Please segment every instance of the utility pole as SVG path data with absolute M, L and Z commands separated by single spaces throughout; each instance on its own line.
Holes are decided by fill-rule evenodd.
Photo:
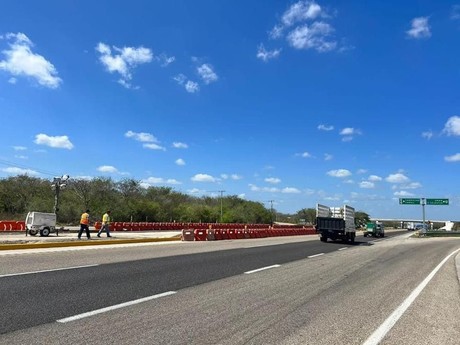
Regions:
M 272 227 L 273 225 L 273 204 L 274 200 L 270 200 L 267 202 L 270 202 L 270 208 L 271 222 Z
M 224 194 L 225 190 L 220 190 L 218 191 L 220 194 L 220 207 L 221 205 L 220 212 L 220 223 L 222 223 L 223 219 L 223 192 Z
M 67 182 L 70 177 L 69 175 L 64 175 L 61 177 L 56 177 L 53 179 L 53 183 L 51 185 L 52 189 L 55 191 L 55 195 L 54 212 L 56 214 L 56 218 L 57 218 L 57 214 L 59 210 L 59 202 L 60 190 L 65 188 L 67 184 Z

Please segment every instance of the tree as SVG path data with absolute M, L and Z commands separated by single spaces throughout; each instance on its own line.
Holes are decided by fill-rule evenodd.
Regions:
M 368 214 L 362 211 L 359 211 L 355 212 L 355 226 L 358 227 L 365 227 L 366 225 L 370 220 L 370 218 Z

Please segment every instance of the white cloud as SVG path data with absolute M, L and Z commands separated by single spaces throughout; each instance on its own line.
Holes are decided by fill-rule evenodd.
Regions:
M 202 64 L 201 66 L 197 67 L 197 71 L 199 75 L 205 84 L 209 84 L 218 80 L 218 76 L 217 75 L 214 71 L 212 66 L 209 64 Z
M 17 84 L 17 78 L 13 77 L 12 77 L 8 79 L 8 83 L 13 84 L 13 85 Z
M 357 172 L 357 174 L 363 174 L 367 173 L 367 169 L 358 169 Z
M 259 187 L 255 185 L 251 184 L 249 184 L 250 190 L 256 192 L 264 192 L 279 193 L 280 191 L 281 190 L 275 187 Z
M 100 172 L 107 173 L 118 173 L 118 169 L 113 166 L 104 165 L 99 167 L 96 169 Z
M 460 136 L 460 117 L 458 116 L 453 116 L 449 118 L 444 127 L 443 132 L 450 136 L 452 135 L 455 136 Z
M 22 155 L 16 155 L 13 157 L 20 159 L 28 159 L 28 156 Z
M 266 62 L 269 60 L 276 58 L 280 55 L 281 51 L 281 49 L 266 50 L 263 44 L 260 44 L 257 51 L 257 58 L 258 58 Z
M 40 174 L 36 171 L 29 169 L 24 169 L 16 167 L 8 167 L 3 169 L 2 170 L 2 171 L 9 174 L 20 175 L 26 175 L 35 176 Z
M 400 197 L 407 197 L 414 196 L 414 194 L 406 191 L 398 191 L 394 193 L 395 196 Z
M 166 148 L 162 146 L 157 144 L 158 143 L 144 143 L 142 146 L 147 149 L 155 150 L 159 150 L 166 151 Z
M 15 76 L 22 76 L 29 77 L 36 80 L 41 85 L 53 89 L 58 88 L 62 81 L 58 76 L 58 72 L 52 63 L 47 60 L 42 56 L 32 52 L 33 43 L 31 41 L 24 33 L 9 33 L 4 36 L 0 36 L 0 39 L 4 39 L 8 41 L 10 49 L 4 50 L 1 52 L 5 55 L 5 60 L 0 60 L 0 69 L 8 72 Z M 10 83 L 16 83 L 16 78 L 10 79 Z
M 326 153 L 324 155 L 324 160 L 326 161 L 331 160 L 333 159 L 333 155 Z
M 326 52 L 334 50 L 337 46 L 337 42 L 329 39 L 330 36 L 334 31 L 333 27 L 329 24 L 324 22 L 315 22 L 310 25 L 307 24 L 297 27 L 288 34 L 287 39 L 289 44 L 293 47 L 297 49 L 314 49 L 319 52 Z
M 367 181 L 362 181 L 359 183 L 359 187 L 365 189 L 370 189 L 375 188 L 375 184 L 373 182 Z
M 416 17 L 418 18 L 414 18 L 411 22 L 411 29 L 409 29 L 406 33 L 409 38 L 419 39 L 431 37 L 431 33 L 430 28 L 428 21 L 428 17 Z
M 409 182 L 409 178 L 403 174 L 401 173 L 394 173 L 396 174 L 391 174 L 387 177 L 385 179 L 387 182 L 392 183 L 405 183 Z
M 143 132 L 137 133 L 130 130 L 129 131 L 125 133 L 125 137 L 130 138 L 132 138 L 137 141 L 144 142 L 158 142 L 157 138 L 152 135 L 152 134 Z
M 174 56 L 170 56 L 170 57 L 164 54 L 161 54 L 155 58 L 160 62 L 162 67 L 167 67 L 167 66 L 175 61 L 175 57 Z
M 299 155 L 304 158 L 310 158 L 312 157 L 310 153 L 308 152 L 302 152 L 304 153 L 300 153 Z
M 321 7 L 313 1 L 303 0 L 304 1 L 299 1 L 290 6 L 288 10 L 286 10 L 282 17 L 282 23 L 286 26 L 291 26 L 298 22 L 301 22 L 307 20 L 311 20 L 316 18 L 321 15 L 322 11 Z
M 401 185 L 399 185 L 399 188 L 402 189 L 417 189 L 422 187 L 422 185 L 418 182 L 412 182 L 407 184 Z
M 198 92 L 200 88 L 199 87 L 198 83 L 188 80 L 185 84 L 185 88 L 187 92 L 192 93 Z
M 27 148 L 23 146 L 13 146 L 13 149 L 16 151 L 23 151 L 27 150 Z
M 446 156 L 444 157 L 445 161 L 450 162 L 460 162 L 460 153 L 456 153 L 456 154 L 450 156 Z
M 317 129 L 319 130 L 328 131 L 332 131 L 334 128 L 334 126 L 330 125 L 321 124 L 319 125 L 318 125 Z
M 179 74 L 174 77 L 173 76 L 173 80 L 174 80 L 180 85 L 184 85 L 187 79 L 187 77 L 183 74 Z
M 139 65 L 151 62 L 153 58 L 153 54 L 150 49 L 141 46 L 136 48 L 132 47 L 128 47 L 118 48 L 113 46 L 114 51 L 113 55 L 111 48 L 106 44 L 100 42 L 95 49 L 100 55 L 99 59 L 109 73 L 118 73 L 120 76 L 119 83 L 127 88 L 133 88 L 131 83 L 132 77 L 132 70 Z
M 422 132 L 421 136 L 424 138 L 427 138 L 425 139 L 430 140 L 433 136 L 433 132 L 431 131 L 424 131 L 426 132 Z
M 237 174 L 232 174 L 231 177 L 232 180 L 241 180 L 243 177 Z
M 338 177 L 341 178 L 351 176 L 352 174 L 349 170 L 345 169 L 339 169 L 337 170 L 331 170 L 327 172 L 327 175 L 334 177 Z
M 39 145 L 43 145 L 54 148 L 62 148 L 71 150 L 74 146 L 69 139 L 68 136 L 49 136 L 45 134 L 37 134 L 34 142 Z
M 197 174 L 192 177 L 191 180 L 195 182 L 216 182 L 217 180 L 216 178 L 210 175 L 206 174 L 200 174 L 202 173 L 198 174 Z
M 290 194 L 298 194 L 302 192 L 296 188 L 290 187 L 286 187 L 281 190 L 281 193 Z
M 353 140 L 353 139 L 356 135 L 360 135 L 363 133 L 358 129 L 357 129 L 350 127 L 346 127 L 341 130 L 339 134 L 343 136 L 342 139 L 342 141 L 347 142 Z
M 143 182 L 141 183 L 148 185 L 166 184 L 173 185 L 178 185 L 182 183 L 174 179 L 167 179 L 155 177 L 150 177 L 141 181 Z
M 186 164 L 184 160 L 180 158 L 176 160 L 175 163 L 177 165 L 181 166 L 185 166 Z
M 188 145 L 186 143 L 178 142 L 173 142 L 173 147 L 176 148 L 180 149 L 184 149 L 188 148 Z
M 373 182 L 377 182 L 382 180 L 382 177 L 375 175 L 370 175 L 368 178 L 368 180 Z
M 277 184 L 281 182 L 282 181 L 278 178 L 271 177 L 269 178 L 265 178 L 265 182 L 273 184 Z

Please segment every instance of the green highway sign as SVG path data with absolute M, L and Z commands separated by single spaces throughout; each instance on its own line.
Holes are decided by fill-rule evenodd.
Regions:
M 426 200 L 426 204 L 429 205 L 449 205 L 449 199 L 431 199 L 427 198 Z
M 421 203 L 421 202 L 420 198 L 400 198 L 399 200 L 399 204 L 406 205 L 420 205 Z

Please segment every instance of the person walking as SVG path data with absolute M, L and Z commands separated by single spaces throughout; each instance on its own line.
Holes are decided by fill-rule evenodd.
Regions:
M 80 225 L 80 229 L 78 235 L 78 239 L 81 239 L 81 237 L 84 230 L 86 233 L 87 239 L 90 239 L 89 222 L 89 214 L 90 210 L 87 209 L 81 216 Z
M 107 237 L 112 237 L 110 234 L 110 224 L 111 220 L 110 215 L 111 211 L 109 210 L 103 215 L 102 220 L 102 224 L 101 228 L 98 232 L 97 237 L 102 237 L 100 236 L 103 231 L 105 231 L 107 235 Z

